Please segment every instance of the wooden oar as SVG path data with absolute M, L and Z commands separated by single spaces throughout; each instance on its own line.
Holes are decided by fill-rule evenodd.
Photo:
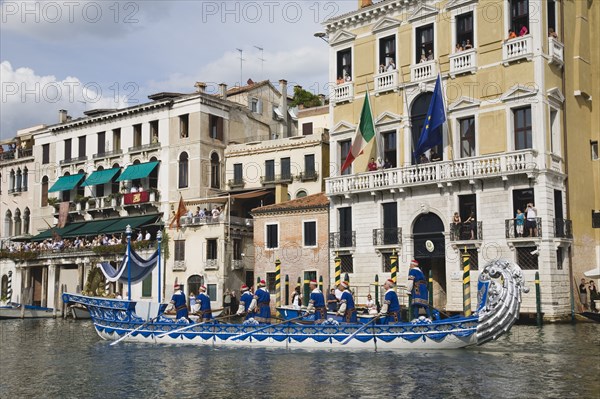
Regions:
M 232 340 L 236 340 L 241 339 L 256 333 L 263 330 L 267 329 L 274 326 L 270 324 L 266 326 L 252 331 L 241 334 L 235 336 L 230 338 Z M 279 323 L 281 324 L 285 324 L 302 318 L 305 315 L 301 315 L 301 316 L 287 320 L 283 323 Z
M 362 331 L 369 325 L 380 318 L 380 316 L 378 315 L 375 317 L 370 321 L 366 323 L 352 334 L 345 339 L 341 342 L 341 345 L 345 345 L 346 344 L 355 337 L 358 333 Z
M 196 326 L 213 322 L 215 321 L 224 319 L 236 316 L 236 314 L 232 314 L 234 315 L 229 315 L 216 318 L 206 322 L 197 323 L 193 323 L 184 327 L 170 331 L 162 333 L 156 336 L 156 338 L 160 338 L 161 337 L 169 334 L 181 332 Z
M 154 318 L 147 321 L 137 328 L 131 331 L 122 337 L 115 341 L 109 344 L 111 346 L 115 345 L 131 335 L 135 332 L 139 330 L 148 324 L 156 320 L 160 315 L 160 314 Z

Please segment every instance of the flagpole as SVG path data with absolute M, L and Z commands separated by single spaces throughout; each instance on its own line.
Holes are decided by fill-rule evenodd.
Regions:
M 447 120 L 443 123 L 446 125 L 446 130 L 447 138 L 449 149 L 450 160 L 454 163 L 454 158 L 453 153 L 454 149 L 453 147 L 453 143 L 450 131 L 450 125 L 448 122 L 448 118 L 445 119 Z M 441 74 L 441 66 L 439 62 L 439 59 L 435 59 L 438 68 L 438 73 L 440 76 L 440 83 L 442 79 Z M 447 110 L 446 103 L 446 102 L 443 89 L 442 90 L 442 99 L 445 112 Z
M 406 92 L 406 86 L 403 75 L 401 63 L 398 62 L 399 73 L 401 78 L 402 84 L 402 89 L 406 110 L 406 114 L 408 117 L 408 125 L 410 132 L 409 136 L 411 144 L 411 158 L 415 157 L 414 156 L 414 141 L 412 135 L 412 122 L 410 117 L 410 113 L 407 95 Z M 415 160 L 415 165 L 418 165 L 416 158 Z
M 131 251 L 131 238 L 132 230 L 130 225 L 129 224 L 126 226 L 127 246 L 127 258 L 128 280 L 128 300 L 131 301 L 131 255 L 130 257 Z
M 161 249 L 162 231 L 158 230 L 157 234 L 158 248 L 158 303 L 161 303 Z

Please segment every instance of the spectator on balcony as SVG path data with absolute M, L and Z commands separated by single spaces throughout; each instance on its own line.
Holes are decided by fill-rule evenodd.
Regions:
M 339 76 L 337 79 L 336 83 L 339 85 L 343 84 L 344 82 L 344 80 L 342 76 Z
M 369 162 L 367 166 L 368 167 L 368 171 L 375 171 L 379 168 L 377 168 L 377 164 L 374 159 L 373 157 L 372 157 Z
M 381 74 L 385 72 L 386 68 L 383 64 L 380 64 L 379 69 L 379 73 Z
M 147 241 L 151 240 L 151 235 L 149 231 L 147 231 L 145 235 L 145 240 Z
M 136 240 L 137 241 L 142 241 L 143 239 L 142 231 L 140 230 L 137 235 Z
M 155 133 L 152 137 L 152 144 L 154 144 L 158 143 L 158 137 Z
M 517 209 L 517 212 L 515 218 L 517 236 L 519 237 L 523 237 L 524 226 L 525 222 L 525 216 L 521 211 L 520 209 Z
M 130 189 L 130 193 L 136 193 L 138 192 L 138 188 L 134 185 L 132 185 Z
M 143 192 L 144 190 L 143 186 L 141 185 L 139 185 L 138 188 L 138 192 Z
M 549 28 L 548 33 L 548 37 L 558 39 L 558 35 L 557 34 L 553 28 Z
M 469 50 L 473 48 L 473 47 L 469 39 L 468 40 L 467 38 L 466 43 L 464 46 L 464 50 Z
M 442 160 L 438 153 L 436 151 L 432 151 L 430 157 L 431 162 L 438 162 Z
M 475 238 L 476 224 L 476 219 L 475 212 L 471 211 L 470 215 L 464 223 L 468 226 L 470 233 L 470 240 L 474 240 Z
M 430 49 L 428 52 L 427 57 L 427 61 L 433 61 L 434 59 L 434 55 L 432 50 Z
M 386 67 L 386 71 L 392 71 L 396 70 L 396 65 L 394 61 L 395 60 L 389 59 L 389 61 Z
M 519 36 L 524 36 L 528 34 L 528 28 L 526 26 L 522 26 L 519 33 Z
M 463 48 L 460 43 L 457 43 L 455 47 L 455 53 L 458 53 L 463 51 Z
M 430 161 L 424 153 L 422 154 L 421 155 L 419 159 L 419 164 L 423 164 L 431 162 Z
M 507 32 L 509 32 L 507 40 L 509 40 L 517 38 L 517 36 L 514 30 L 513 29 L 509 29 L 509 31 Z
M 526 218 L 526 227 L 529 233 L 529 237 L 533 237 L 537 236 L 537 210 L 533 205 L 533 203 L 528 203 L 527 205 Z
M 421 54 L 420 63 L 424 63 L 427 62 L 427 58 L 425 54 Z
M 458 212 L 454 212 L 454 214 L 452 218 L 453 229 L 453 233 L 455 237 L 455 239 L 460 239 L 460 234 L 462 221 Z
M 212 217 L 214 221 L 218 220 L 220 213 L 220 211 L 218 207 L 214 207 L 212 211 Z
M 386 169 L 392 168 L 392 164 L 391 163 L 388 159 L 389 158 L 385 158 L 385 160 L 383 168 Z

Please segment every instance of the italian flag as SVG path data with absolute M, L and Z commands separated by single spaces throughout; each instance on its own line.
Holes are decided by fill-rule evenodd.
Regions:
M 361 113 L 354 140 L 345 161 L 342 166 L 341 171 L 342 172 L 349 167 L 352 163 L 363 151 L 367 145 L 375 136 L 375 128 L 374 126 L 368 91 L 367 90 Z

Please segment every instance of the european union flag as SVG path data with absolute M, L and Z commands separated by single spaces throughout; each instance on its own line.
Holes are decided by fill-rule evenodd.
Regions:
M 423 129 L 416 147 L 415 146 L 414 155 L 416 161 L 419 155 L 434 147 L 443 143 L 443 129 L 439 128 L 446 120 L 445 109 L 442 90 L 441 76 L 438 74 L 434 90 Z

